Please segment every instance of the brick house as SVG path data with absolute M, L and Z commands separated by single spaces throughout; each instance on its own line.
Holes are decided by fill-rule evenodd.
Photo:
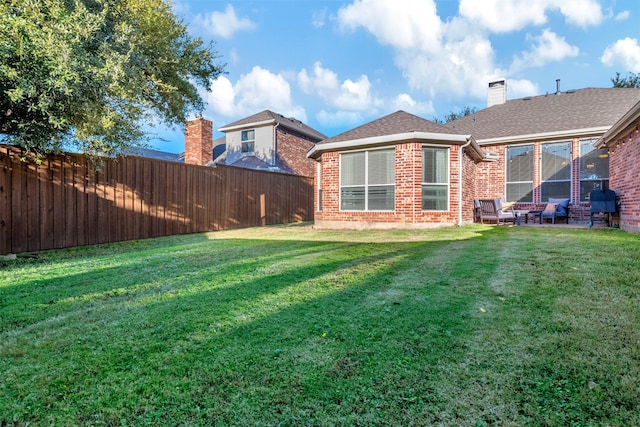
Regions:
M 506 101 L 506 80 L 500 79 L 489 84 L 487 108 L 442 126 L 403 112 L 395 113 L 321 142 L 311 149 L 308 156 L 316 160 L 316 227 L 336 228 L 422 227 L 457 224 L 473 221 L 473 200 L 477 198 L 501 198 L 523 209 L 541 209 L 549 198 L 570 198 L 570 221 L 586 221 L 589 215 L 588 194 L 592 189 L 609 180 L 609 152 L 604 148 L 597 148 L 593 144 L 640 100 L 640 90 L 620 88 L 598 89 L 591 88 L 561 92 L 558 87 L 557 93 Z
M 640 188 L 637 183 L 640 176 L 640 103 L 639 101 L 597 141 L 597 147 L 602 150 L 608 150 L 610 171 L 609 180 L 610 188 L 616 192 L 620 199 L 620 210 L 619 227 L 630 232 L 640 232 Z
M 463 135 L 432 122 L 402 111 L 399 111 L 324 141 L 311 149 L 308 156 L 317 160 L 315 195 L 315 226 L 322 228 L 370 228 L 431 227 L 436 225 L 460 223 L 468 219 L 475 195 L 473 178 L 480 163 L 496 160 L 484 152 L 471 135 Z
M 273 171 L 296 175 L 313 176 L 316 162 L 306 157 L 306 153 L 319 141 L 324 140 L 326 136 L 294 118 L 288 118 L 267 109 L 261 112 L 221 127 L 219 131 L 224 132 L 226 136 L 212 142 L 212 123 L 205 119 L 199 118 L 187 122 L 185 141 L 185 161 L 188 163 L 213 166 L 222 164 L 252 169 Z M 214 149 L 224 144 L 225 150 L 218 156 L 213 157 Z

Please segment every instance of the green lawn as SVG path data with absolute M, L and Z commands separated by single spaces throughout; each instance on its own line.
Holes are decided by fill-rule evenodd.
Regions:
M 49 425 L 173 426 L 222 425 L 368 425 L 519 426 L 640 425 L 640 236 L 609 229 L 568 229 L 474 226 L 434 230 L 346 232 L 317 231 L 307 226 L 268 227 L 166 238 L 57 251 L 0 263 L 0 426 Z

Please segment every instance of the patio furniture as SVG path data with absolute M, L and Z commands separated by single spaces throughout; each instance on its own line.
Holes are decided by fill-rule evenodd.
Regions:
M 604 183 L 602 183 L 599 189 L 596 189 L 590 192 L 589 196 L 590 204 L 590 221 L 589 226 L 592 227 L 594 223 L 594 213 L 600 213 L 605 214 L 606 222 L 611 227 L 611 214 L 617 212 L 616 199 L 616 194 L 614 191 L 605 188 Z
M 521 210 L 515 210 L 513 211 L 516 217 L 516 223 L 517 225 L 521 225 L 521 220 L 524 216 L 525 223 L 528 223 L 528 216 L 530 212 L 529 210 L 523 210 L 519 209 Z
M 515 224 L 516 216 L 511 208 L 506 212 L 502 210 L 502 203 L 500 199 L 479 199 L 480 207 L 480 222 L 483 223 L 487 221 L 490 223 L 495 221 L 496 224 L 511 222 Z
M 555 224 L 556 212 L 557 208 L 557 204 L 553 203 L 547 203 L 544 209 L 541 211 L 540 216 L 540 223 L 541 225 L 544 221 L 544 220 L 548 218 L 551 219 L 552 224 Z
M 556 219 L 564 219 L 568 225 L 569 217 L 569 207 L 570 199 L 566 198 L 549 198 L 547 203 L 556 204 L 556 211 L 554 217 Z
M 481 207 L 480 202 L 478 199 L 474 199 L 474 222 L 476 223 L 480 223 L 481 221 Z

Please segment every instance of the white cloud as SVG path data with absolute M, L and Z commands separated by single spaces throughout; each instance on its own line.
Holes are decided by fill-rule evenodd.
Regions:
M 322 67 L 321 62 L 316 62 L 311 75 L 305 68 L 298 73 L 298 82 L 304 93 L 318 96 L 325 101 L 328 105 L 341 110 L 358 111 L 369 110 L 380 104 L 380 101 L 373 96 L 371 92 L 371 83 L 366 75 L 362 75 L 356 80 L 347 79 L 341 82 L 336 73 L 331 70 Z
M 604 18 L 601 6 L 596 0 L 556 0 L 551 2 L 551 7 L 558 6 L 568 23 L 583 27 L 591 26 L 600 24 Z
M 560 61 L 567 57 L 576 57 L 579 53 L 579 48 L 571 45 L 566 42 L 564 38 L 546 28 L 540 36 L 534 37 L 527 34 L 527 39 L 533 41 L 534 44 L 531 51 L 527 52 L 523 52 L 521 57 L 515 59 L 511 67 L 511 72 L 514 73 L 530 67 L 541 67 L 550 62 Z
M 304 108 L 293 104 L 289 83 L 279 74 L 274 74 L 267 70 L 255 65 L 250 73 L 241 75 L 240 79 L 234 84 L 226 77 L 222 76 L 212 83 L 212 91 L 202 95 L 208 106 L 205 114 L 212 116 L 224 116 L 237 118 L 254 114 L 265 109 L 269 109 L 273 111 L 290 117 L 294 117 L 304 122 L 307 118 Z
M 600 4 L 595 0 L 485 0 L 481 1 L 475 0 L 461 0 L 459 7 L 460 15 L 471 22 L 495 33 L 505 33 L 520 30 L 529 25 L 544 25 L 548 19 L 547 12 L 552 11 L 559 11 L 565 18 L 566 22 L 583 27 L 598 24 L 604 19 Z
M 205 31 L 214 36 L 218 36 L 224 38 L 231 38 L 237 31 L 252 30 L 257 26 L 248 18 L 238 18 L 234 8 L 231 4 L 228 4 L 224 12 L 215 11 L 203 16 L 204 15 L 197 15 L 194 20 L 194 24 L 200 27 Z
M 327 9 L 326 8 L 318 11 L 314 11 L 312 15 L 312 25 L 316 28 L 321 28 L 324 26 L 326 18 L 327 13 Z
M 425 103 L 415 101 L 410 95 L 405 93 L 401 93 L 391 100 L 392 111 L 403 110 L 410 113 L 417 115 L 428 115 L 433 114 L 435 110 L 431 101 Z
M 605 50 L 601 58 L 602 63 L 608 66 L 617 66 L 622 67 L 624 71 L 632 72 L 636 73 L 640 72 L 640 47 L 637 39 L 628 37 L 618 40 L 613 44 L 609 45 Z
M 622 21 L 627 20 L 630 16 L 630 11 L 629 13 L 628 9 L 617 14 L 614 18 L 615 21 Z
M 402 49 L 413 48 L 429 51 L 431 47 L 439 45 L 442 33 L 442 23 L 436 11 L 434 0 L 411 0 L 399 1 L 387 0 L 383 1 L 375 0 L 355 0 L 351 5 L 341 8 L 338 12 L 338 20 L 342 28 L 354 30 L 359 27 L 363 27 L 376 37 L 380 43 Z
M 523 79 L 509 79 L 507 83 L 508 87 L 508 99 L 515 99 L 528 96 L 532 96 L 540 94 L 538 85 L 534 83 L 529 80 Z

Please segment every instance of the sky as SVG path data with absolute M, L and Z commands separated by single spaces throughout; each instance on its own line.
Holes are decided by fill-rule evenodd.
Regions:
M 213 121 L 215 139 L 224 135 L 216 130 L 225 125 L 267 109 L 299 120 L 330 137 L 399 110 L 403 110 L 429 120 L 442 119 L 448 114 L 469 107 L 479 110 L 486 107 L 488 83 L 495 78 L 507 78 L 507 99 L 555 93 L 557 78 L 562 91 L 590 87 L 610 87 L 617 71 L 623 77 L 640 72 L 640 0 L 246 0 L 230 1 L 208 0 L 173 0 L 173 11 L 187 25 L 190 35 L 212 42 L 226 73 L 213 82 L 211 92 L 200 91 L 207 106 L 202 116 Z M 183 129 L 156 127 L 150 143 L 155 149 L 180 153 L 184 148 Z

